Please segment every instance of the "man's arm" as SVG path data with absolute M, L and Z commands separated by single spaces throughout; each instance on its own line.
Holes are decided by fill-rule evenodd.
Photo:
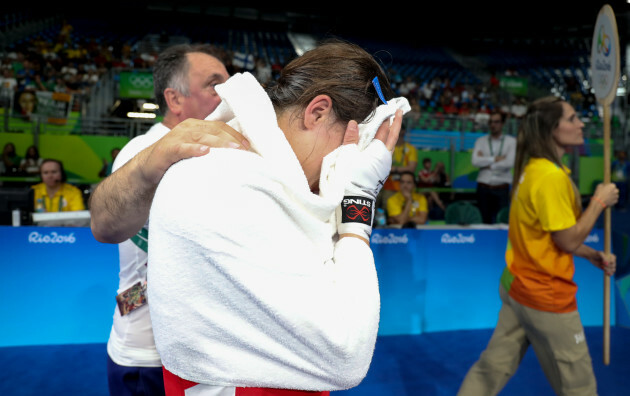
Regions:
M 495 158 L 496 162 L 490 166 L 491 169 L 496 170 L 502 170 L 511 169 L 514 167 L 516 151 L 516 140 L 506 138 L 506 151 L 504 155 L 498 156 Z
M 410 221 L 412 221 L 417 225 L 421 225 L 426 224 L 428 217 L 428 212 L 424 211 L 418 211 L 415 215 L 410 218 Z
M 409 161 L 407 165 L 403 166 L 396 167 L 392 167 L 392 172 L 397 173 L 401 173 L 405 171 L 410 171 L 415 173 L 415 172 L 417 165 L 417 161 Z
M 482 142 L 487 141 L 483 137 L 476 139 L 472 154 L 471 161 L 472 165 L 477 168 L 484 168 L 489 166 L 493 164 L 495 160 L 493 156 L 484 156 L 482 146 Z
M 188 119 L 181 123 L 155 143 L 142 151 L 123 166 L 101 182 L 90 197 L 91 227 L 94 236 L 98 241 L 108 243 L 120 243 L 137 233 L 146 223 L 155 191 L 163 175 L 171 165 L 183 159 L 207 154 L 210 147 L 219 147 L 249 149 L 249 143 L 241 134 L 223 122 Z

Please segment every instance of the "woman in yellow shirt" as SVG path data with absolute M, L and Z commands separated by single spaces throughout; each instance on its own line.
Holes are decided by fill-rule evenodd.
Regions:
M 35 212 L 51 212 L 74 211 L 85 210 L 82 193 L 77 187 L 67 183 L 67 177 L 61 161 L 51 159 L 47 159 L 42 162 L 40 169 L 40 175 L 42 182 L 33 186 L 34 194 L 34 208 Z
M 573 281 L 574 268 L 573 255 L 583 257 L 611 276 L 615 271 L 617 261 L 614 255 L 608 256 L 583 244 L 605 207 L 616 204 L 620 193 L 614 183 L 599 184 L 589 205 L 583 211 L 580 195 L 561 159 L 570 147 L 583 144 L 583 124 L 571 105 L 560 98 L 551 96 L 539 99 L 532 103 L 522 121 L 518 135 L 512 198 L 510 211 L 506 265 L 500 284 L 500 296 L 503 303 L 496 328 L 486 349 L 467 374 L 457 395 L 496 395 L 515 372 L 528 347 L 532 346 L 547 378 L 556 394 L 597 395 L 597 387 L 590 357 L 577 307 L 576 297 L 577 287 Z

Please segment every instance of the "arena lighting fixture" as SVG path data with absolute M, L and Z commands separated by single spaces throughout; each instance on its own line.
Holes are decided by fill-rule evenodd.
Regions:
M 132 112 L 128 112 L 127 115 L 127 117 L 132 118 L 156 118 L 156 114 L 152 113 Z
M 159 109 L 159 105 L 152 103 L 150 103 L 146 102 L 148 103 L 143 103 L 142 107 L 144 111 L 145 110 L 157 110 Z

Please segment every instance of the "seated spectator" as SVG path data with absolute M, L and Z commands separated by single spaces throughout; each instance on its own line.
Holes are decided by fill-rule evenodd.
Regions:
M 40 157 L 38 149 L 35 145 L 32 145 L 27 149 L 25 157 L 21 160 L 20 165 L 20 171 L 30 176 L 33 175 L 38 175 L 40 171 L 40 167 L 44 159 Z
M 388 199 L 390 197 L 399 190 L 399 185 L 400 173 L 408 171 L 413 172 L 414 174 L 418 163 L 416 147 L 405 141 L 406 128 L 403 126 L 400 131 L 399 137 L 397 141 L 396 145 L 392 154 L 392 164 L 390 174 L 385 183 L 377 199 L 376 207 L 385 207 Z
M 422 194 L 415 192 L 416 181 L 413 172 L 405 171 L 400 174 L 400 190 L 389 198 L 387 202 L 388 225 L 400 225 L 404 228 L 414 228 L 427 222 L 428 214 L 428 205 L 426 197 Z
M 419 180 L 418 183 L 418 187 L 432 187 L 435 183 L 435 179 L 436 173 L 431 169 L 432 165 L 432 161 L 431 158 L 427 157 L 423 159 L 423 165 L 422 169 L 418 172 L 418 176 Z
M 2 77 L 0 77 L 0 96 L 4 99 L 9 98 L 9 99 L 14 97 L 17 87 L 17 81 L 15 77 L 14 78 L 14 73 L 12 69 L 7 68 L 2 70 Z
M 0 169 L 4 175 L 12 175 L 18 173 L 21 159 L 16 152 L 15 146 L 12 142 L 7 142 L 3 149 L 1 167 Z
M 444 169 L 444 165 L 441 161 L 437 163 L 434 169 L 432 169 L 432 159 L 428 157 L 423 160 L 423 167 L 418 174 L 418 188 L 441 187 L 446 187 L 447 177 Z M 429 217 L 434 220 L 442 219 L 444 216 L 445 206 L 439 194 L 435 190 L 426 191 L 427 200 L 429 211 Z
M 527 111 L 527 106 L 521 97 L 516 97 L 513 102 L 510 111 L 511 116 L 519 120 L 523 118 Z
M 445 166 L 443 162 L 437 162 L 433 174 L 434 172 L 434 185 L 437 187 L 450 187 L 450 181 L 448 175 L 447 175 L 445 170 Z
M 67 183 L 67 177 L 62 162 L 54 159 L 45 159 L 40 166 L 40 175 L 42 182 L 33 186 L 34 194 L 34 198 L 35 212 L 55 212 L 76 211 L 85 210 L 85 207 L 81 191 L 76 187 Z
M 256 66 L 255 71 L 257 80 L 262 84 L 260 85 L 266 86 L 271 83 L 272 79 L 272 71 L 271 67 L 263 57 L 259 57 L 256 61 Z
M 112 171 L 112 166 L 113 164 L 115 159 L 120 151 L 120 148 L 116 148 L 118 147 L 112 149 L 110 153 L 111 157 L 111 161 L 109 162 L 105 159 L 103 159 L 103 165 L 98 175 L 100 177 L 106 177 L 110 175 Z

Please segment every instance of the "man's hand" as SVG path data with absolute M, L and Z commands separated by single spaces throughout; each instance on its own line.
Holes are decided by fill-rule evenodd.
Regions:
M 215 121 L 206 121 L 189 119 L 179 124 L 157 142 L 140 152 L 123 166 L 102 181 L 93 192 L 90 199 L 91 227 L 95 240 L 106 243 L 120 243 L 135 235 L 146 223 L 156 188 L 167 169 L 173 164 L 183 159 L 207 154 L 210 147 L 217 147 L 248 149 L 250 144 L 241 134 L 223 122 Z
M 148 182 L 158 184 L 167 169 L 173 164 L 183 159 L 200 156 L 208 153 L 210 147 L 219 148 L 230 148 L 249 149 L 249 142 L 237 131 L 221 121 L 211 121 L 188 119 L 179 124 L 158 141 L 147 149 L 142 168 L 143 175 Z

